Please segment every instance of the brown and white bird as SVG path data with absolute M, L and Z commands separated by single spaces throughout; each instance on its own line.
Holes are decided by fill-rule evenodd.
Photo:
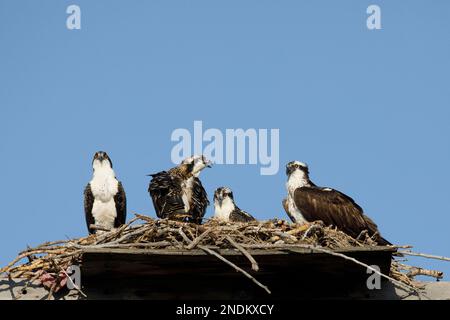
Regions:
M 84 192 L 84 204 L 86 221 L 89 233 L 96 233 L 97 229 L 90 228 L 92 224 L 100 229 L 110 230 L 116 228 L 125 223 L 126 219 L 126 195 L 121 182 L 116 179 L 111 160 L 106 152 L 100 151 L 95 153 L 92 163 L 93 171 L 93 175 L 92 179 L 87 185 Z
M 148 190 L 152 199 L 156 214 L 160 218 L 166 218 L 174 220 L 186 221 L 201 224 L 209 202 L 206 192 L 199 178 L 199 174 L 203 169 L 212 165 L 203 155 L 199 156 L 194 156 L 184 159 L 181 164 L 167 171 L 162 171 L 155 174 L 151 174 L 152 179 L 150 182 Z
M 231 189 L 227 187 L 220 187 L 215 190 L 214 196 L 214 205 L 215 209 L 214 218 L 220 221 L 227 222 L 245 222 L 254 221 L 255 219 L 252 215 L 240 209 L 235 203 L 233 193 Z
M 316 186 L 309 178 L 309 170 L 307 165 L 298 161 L 293 161 L 288 163 L 286 167 L 287 181 L 287 198 L 283 200 L 283 206 L 286 212 L 293 222 L 303 224 L 319 220 L 323 221 L 326 225 L 332 225 L 336 227 L 340 230 L 355 238 L 365 231 L 380 245 L 386 245 L 391 244 L 381 236 L 376 225 L 369 217 L 365 215 L 362 208 L 350 197 L 335 189 Z

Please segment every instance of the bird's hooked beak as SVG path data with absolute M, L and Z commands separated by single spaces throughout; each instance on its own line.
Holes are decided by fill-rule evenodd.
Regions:
M 216 199 L 220 207 L 222 206 L 223 200 L 223 194 L 220 192 L 219 192 L 215 194 L 216 198 Z
M 292 163 L 288 163 L 286 166 L 286 175 L 289 177 L 296 169 L 296 168 Z
M 202 162 L 204 163 L 205 167 L 211 168 L 213 164 L 213 162 L 209 160 L 203 155 L 202 156 Z
M 290 166 L 287 166 L 286 169 L 286 175 L 289 177 L 293 170 L 292 169 Z

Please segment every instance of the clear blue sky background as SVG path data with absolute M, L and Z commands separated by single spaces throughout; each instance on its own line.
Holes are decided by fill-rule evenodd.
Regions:
M 128 195 L 129 218 L 135 212 L 155 216 L 147 191 L 148 179 L 146 174 L 170 167 L 171 133 L 176 128 L 192 128 L 194 120 L 203 120 L 205 128 L 280 128 L 280 172 L 273 176 L 260 176 L 258 166 L 218 165 L 202 173 L 202 178 L 210 196 L 218 185 L 233 187 L 238 205 L 261 219 L 276 217 L 286 218 L 280 203 L 285 191 L 284 163 L 295 158 L 310 164 L 311 178 L 318 184 L 337 188 L 354 197 L 377 223 L 385 237 L 395 243 L 413 245 L 417 251 L 450 256 L 450 186 L 450 90 L 449 85 L 450 63 L 450 1 L 270 1 L 264 0 L 228 1 L 33 1 L 1 0 L 0 5 L 0 215 L 0 265 L 4 265 L 26 246 L 67 237 L 77 237 L 86 235 L 82 193 L 91 176 L 91 158 L 96 150 L 106 150 L 112 157 L 118 178 L 122 180 Z M 382 31 L 369 31 L 366 27 L 366 7 L 374 2 L 382 8 Z M 74 2 L 82 9 L 82 30 L 66 30 L 66 7 Z M 450 272 L 450 264 L 413 259 L 413 263 Z

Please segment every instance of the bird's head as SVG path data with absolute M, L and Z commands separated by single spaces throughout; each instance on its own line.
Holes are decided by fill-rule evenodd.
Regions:
M 309 174 L 309 169 L 307 165 L 307 164 L 304 163 L 299 161 L 290 161 L 286 166 L 286 173 L 288 177 L 293 173 L 298 171 L 296 170 L 300 170 L 304 175 L 308 176 Z
M 92 163 L 94 171 L 97 169 L 102 168 L 108 167 L 112 169 L 113 165 L 112 166 L 112 162 L 107 153 L 103 151 L 99 151 L 95 153 Z
M 221 207 L 224 200 L 228 198 L 233 202 L 234 202 L 234 199 L 233 194 L 231 189 L 227 187 L 220 187 L 216 189 L 214 193 L 214 202 Z
M 188 170 L 192 175 L 196 176 L 200 175 L 199 174 L 204 168 L 212 166 L 212 162 L 206 159 L 207 158 L 203 155 L 195 155 L 190 157 L 183 160 L 181 164 L 187 166 Z

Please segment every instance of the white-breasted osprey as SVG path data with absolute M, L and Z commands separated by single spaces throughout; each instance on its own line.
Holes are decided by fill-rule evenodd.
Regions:
M 121 182 L 116 179 L 111 160 L 106 152 L 100 151 L 95 153 L 92 163 L 93 169 L 93 175 L 92 179 L 87 185 L 84 192 L 84 204 L 86 221 L 89 233 L 96 233 L 97 229 L 90 228 L 91 225 L 94 225 L 100 229 L 105 229 L 109 230 L 116 228 L 125 223 L 126 219 L 126 195 Z
M 283 207 L 288 215 L 294 223 L 307 223 L 319 220 L 323 221 L 327 225 L 332 225 L 336 227 L 354 238 L 358 237 L 365 229 L 372 238 L 380 245 L 386 245 L 391 244 L 380 236 L 377 225 L 368 217 L 364 214 L 363 210 L 353 199 L 339 191 L 331 188 L 318 187 L 309 179 L 309 170 L 307 165 L 298 161 L 291 161 L 286 166 L 286 173 L 288 178 L 286 186 L 288 195 L 283 201 Z
M 220 187 L 215 190 L 214 196 L 214 205 L 215 209 L 214 218 L 220 221 L 229 222 L 247 222 L 256 220 L 253 216 L 246 212 L 240 209 L 235 203 L 233 194 L 231 189 L 227 187 Z
M 149 174 L 153 178 L 150 182 L 148 190 L 152 199 L 156 214 L 160 218 L 168 218 L 174 220 L 186 221 L 201 224 L 209 202 L 206 192 L 198 176 L 203 169 L 207 167 L 211 167 L 211 163 L 203 155 L 199 156 L 194 156 L 187 158 L 181 162 L 181 164 L 167 171 L 162 171 L 155 174 Z

